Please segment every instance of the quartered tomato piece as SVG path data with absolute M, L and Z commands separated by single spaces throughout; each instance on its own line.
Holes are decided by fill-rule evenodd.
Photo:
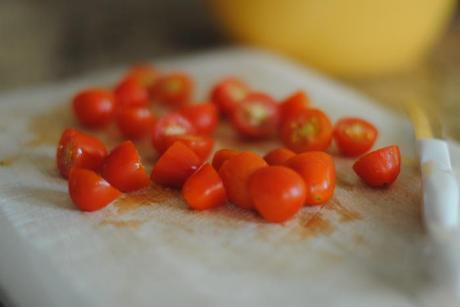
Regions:
M 189 102 L 192 94 L 193 82 L 189 75 L 184 73 L 174 73 L 160 76 L 150 89 L 150 93 L 152 98 L 171 107 L 179 107 Z
M 204 135 L 188 134 L 183 134 L 181 135 L 170 135 L 165 137 L 166 148 L 169 148 L 173 144 L 178 141 L 186 145 L 195 152 L 198 156 L 203 161 L 208 158 L 214 144 L 214 140 L 209 136 Z
M 91 128 L 96 128 L 104 126 L 113 120 L 115 113 L 115 98 L 111 91 L 99 88 L 93 88 L 82 91 L 75 96 L 72 103 L 74 113 L 78 120 L 83 126 Z
M 308 108 L 309 104 L 310 104 L 310 100 L 307 95 L 304 91 L 297 91 L 283 101 L 282 102 L 279 107 L 280 116 L 281 122 L 286 120 L 293 115 L 295 115 L 300 112 Z
M 242 137 L 254 139 L 261 139 L 273 136 L 276 133 L 278 124 L 278 106 L 274 100 L 268 95 L 261 93 L 250 93 L 236 106 L 231 116 L 231 124 Z
M 299 174 L 304 179 L 306 190 L 306 197 L 305 201 L 306 205 L 316 205 L 326 203 L 332 196 L 335 188 L 336 178 L 335 165 L 331 156 L 325 152 L 317 151 L 312 151 L 299 154 L 286 162 L 286 166 L 291 168 Z
M 278 223 L 286 221 L 295 215 L 303 206 L 306 196 L 306 189 L 302 177 L 291 169 L 281 166 L 270 166 L 257 169 L 249 179 L 249 191 L 256 209 L 263 218 L 268 221 Z
M 308 151 L 326 150 L 330 144 L 332 139 L 333 127 L 328 117 L 321 111 L 317 109 L 307 109 L 295 115 L 290 116 L 281 126 L 281 138 L 285 146 L 297 153 Z
M 208 163 L 203 165 L 187 179 L 182 189 L 182 194 L 189 207 L 193 209 L 200 210 L 210 209 L 216 207 L 225 203 L 226 199 L 226 195 L 222 180 L 214 168 Z
M 183 106 L 178 112 L 190 121 L 196 129 L 197 133 L 201 134 L 205 134 L 209 135 L 213 133 L 216 127 L 219 118 L 217 109 L 215 105 L 211 103 L 203 103 L 199 104 L 195 104 Z
M 114 89 L 114 93 L 116 100 L 116 107 L 120 110 L 126 107 L 131 107 L 135 106 L 140 107 L 144 107 L 148 106 L 150 102 L 148 90 L 141 84 L 137 80 L 133 79 L 125 79 L 120 82 Z
M 194 151 L 184 144 L 180 142 L 176 142 L 168 148 L 160 157 L 155 164 L 152 171 L 151 177 L 153 181 L 159 184 L 171 187 L 180 188 L 191 174 L 192 175 L 200 165 L 202 160 L 198 157 Z
M 296 155 L 294 152 L 286 148 L 278 148 L 269 152 L 264 156 L 264 160 L 270 165 L 284 165 L 288 160 Z
M 246 97 L 249 92 L 249 87 L 242 81 L 236 78 L 231 77 L 224 80 L 215 85 L 211 92 L 211 101 L 217 106 L 221 113 L 227 116 L 230 116 L 237 105 Z
M 235 150 L 227 149 L 222 149 L 215 152 L 212 162 L 212 166 L 218 171 L 224 162 L 233 157 L 239 154 L 240 152 Z
M 263 167 L 267 166 L 267 164 L 263 159 L 253 152 L 243 152 L 225 161 L 219 170 L 219 174 L 222 179 L 229 201 L 242 208 L 247 209 L 253 208 L 253 202 L 248 189 L 248 184 L 250 176 L 257 170 Z
M 70 196 L 74 204 L 82 211 L 95 211 L 104 208 L 118 197 L 120 196 L 121 192 L 112 186 L 93 171 L 84 169 L 73 168 L 69 174 L 68 188 Z
M 150 87 L 155 82 L 159 75 L 159 74 L 151 65 L 147 64 L 143 64 L 141 65 L 137 65 L 132 67 L 126 74 L 123 79 L 125 80 L 130 79 L 134 79 L 137 83 L 146 88 Z
M 131 192 L 146 187 L 151 183 L 149 177 L 146 173 L 138 152 L 134 144 L 130 141 L 125 141 L 112 150 L 110 154 L 106 158 L 103 163 L 101 173 L 104 179 L 122 192 Z
M 366 152 L 371 149 L 377 138 L 378 132 L 375 126 L 368 121 L 358 118 L 342 118 L 336 124 L 334 130 L 334 139 L 340 151 L 346 156 L 358 156 Z
M 154 147 L 159 153 L 163 153 L 168 147 L 167 137 L 188 134 L 195 134 L 196 131 L 192 124 L 183 116 L 177 113 L 170 113 L 165 115 L 155 122 L 153 132 L 152 143 Z
M 95 137 L 80 132 L 72 128 L 67 128 L 62 134 L 57 148 L 56 157 L 57 165 L 61 175 L 65 178 L 67 178 L 70 171 L 73 167 L 88 169 L 96 171 L 99 170 L 103 160 L 107 154 L 106 148 L 102 142 Z
M 390 145 L 392 146 L 385 147 L 369 153 L 361 157 L 354 163 L 353 168 L 357 175 L 368 185 L 372 187 L 385 187 L 391 185 L 397 178 L 400 172 L 401 160 L 399 147 L 395 145 Z
M 141 107 L 128 107 L 119 111 L 117 117 L 117 124 L 120 130 L 125 137 L 132 139 L 139 139 L 148 136 L 152 135 L 155 122 L 155 117 L 149 108 Z

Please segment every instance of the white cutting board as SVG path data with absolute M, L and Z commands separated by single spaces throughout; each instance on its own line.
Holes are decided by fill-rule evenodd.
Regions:
M 239 76 L 255 88 L 266 91 L 279 99 L 299 88 L 310 92 L 314 104 L 323 109 L 334 119 L 347 115 L 361 116 L 375 123 L 381 133 L 375 147 L 398 143 L 404 156 L 402 172 L 397 182 L 389 189 L 376 190 L 365 187 L 350 170 L 353 160 L 337 157 L 338 183 L 334 198 L 322 208 L 306 208 L 293 220 L 281 225 L 267 224 L 255 214 L 227 207 L 207 212 L 194 212 L 187 209 L 177 193 L 157 188 L 125 198 L 105 209 L 93 214 L 83 214 L 74 208 L 66 192 L 66 182 L 57 175 L 54 158 L 55 146 L 62 128 L 76 125 L 69 110 L 69 100 L 78 90 L 88 86 L 113 84 L 120 76 L 123 68 L 33 90 L 26 90 L 0 96 L 0 159 L 3 165 L 0 169 L 0 287 L 11 301 L 19 306 L 202 306 L 418 306 L 426 295 L 423 250 L 425 242 L 420 215 L 420 181 L 414 157 L 413 138 L 410 126 L 406 120 L 380 107 L 367 98 L 283 59 L 253 50 L 231 49 L 182 58 L 154 61 L 155 66 L 165 70 L 182 70 L 192 73 L 197 83 L 196 100 L 206 100 L 211 84 L 229 74 Z M 218 146 L 255 147 L 239 143 L 227 129 L 221 127 L 218 133 L 221 142 Z M 149 165 L 153 160 L 152 149 L 140 143 Z M 262 142 L 254 148 L 263 151 L 276 145 Z M 111 135 L 113 145 L 116 136 L 112 130 L 104 134 Z

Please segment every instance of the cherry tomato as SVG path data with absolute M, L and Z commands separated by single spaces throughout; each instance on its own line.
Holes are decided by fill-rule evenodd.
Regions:
M 115 99 L 112 92 L 104 89 L 96 88 L 91 89 L 88 89 L 81 92 L 76 95 L 73 100 L 73 110 L 78 120 L 83 126 L 93 128 L 98 128 L 106 125 L 114 119 Z
M 397 178 L 400 172 L 400 168 L 401 160 L 399 147 L 395 145 L 390 145 L 392 146 L 385 147 L 369 153 L 361 157 L 354 163 L 353 168 L 356 174 L 368 185 L 372 187 L 385 187 L 391 185 Z
M 152 98 L 172 107 L 179 107 L 189 102 L 192 94 L 192 90 L 193 84 L 192 80 L 188 74 L 182 73 L 174 73 L 166 75 L 160 76 L 150 89 L 150 93 Z
M 214 104 L 210 103 L 203 103 L 199 104 L 189 105 L 184 106 L 179 110 L 179 114 L 183 115 L 186 118 L 193 124 L 199 134 L 205 134 L 209 135 L 213 133 L 216 127 L 218 120 L 218 113 L 216 108 Z
M 286 148 L 278 148 L 271 151 L 264 156 L 264 160 L 270 165 L 284 165 L 288 160 L 296 155 L 294 152 Z
M 88 169 L 96 171 L 99 170 L 103 160 L 107 154 L 106 148 L 100 140 L 92 136 L 80 132 L 72 128 L 67 128 L 62 134 L 57 148 L 56 157 L 57 165 L 61 175 L 65 178 L 67 178 L 71 169 L 74 167 Z
M 117 116 L 117 124 L 122 134 L 128 138 L 135 139 L 139 139 L 148 136 L 152 135 L 155 122 L 155 117 L 152 112 L 148 108 L 142 107 L 127 107 L 120 111 Z
M 267 164 L 263 159 L 253 152 L 242 152 L 224 162 L 219 170 L 219 174 L 221 177 L 229 200 L 236 205 L 242 208 L 247 209 L 253 208 L 253 202 L 248 189 L 248 182 L 251 175 L 257 170 L 263 167 L 267 166 Z
M 294 171 L 286 167 L 280 166 L 270 166 L 257 169 L 249 179 L 249 191 L 256 209 L 265 220 L 276 223 L 284 222 L 294 216 L 300 209 L 303 205 L 306 197 L 306 189 L 303 179 Z
M 152 171 L 151 177 L 153 181 L 159 184 L 172 187 L 180 188 L 182 186 L 189 176 L 193 174 L 201 164 L 201 160 L 194 151 L 184 144 L 180 142 L 176 142 L 168 148 L 160 157 L 155 164 Z
M 281 122 L 286 120 L 293 115 L 295 115 L 300 112 L 308 108 L 310 101 L 307 95 L 304 91 L 297 91 L 287 98 L 281 103 L 279 107 L 280 116 Z
M 186 202 L 190 208 L 198 210 L 203 210 L 216 207 L 225 203 L 226 199 L 226 195 L 222 180 L 221 179 L 215 169 L 208 163 L 203 165 L 187 179 L 182 189 L 182 194 Z
M 307 109 L 289 117 L 281 126 L 281 138 L 285 146 L 297 153 L 308 151 L 326 150 L 330 144 L 332 139 L 333 128 L 329 119 L 322 111 L 315 109 Z
M 150 102 L 148 90 L 135 79 L 125 79 L 120 82 L 114 89 L 114 93 L 116 100 L 116 106 L 119 110 L 128 107 L 136 106 L 139 107 L 144 107 L 148 106 Z
M 82 211 L 87 211 L 89 212 L 101 209 L 105 207 L 120 196 L 121 192 L 112 186 L 93 171 L 84 169 L 73 168 L 69 174 L 68 188 L 70 196 L 74 204 Z
M 148 186 L 150 183 L 149 177 L 146 173 L 138 152 L 134 144 L 130 141 L 125 141 L 112 150 L 110 154 L 106 158 L 103 163 L 101 173 L 103 178 L 122 192 L 131 192 Z
M 171 135 L 165 137 L 166 148 L 168 148 L 177 141 L 181 142 L 186 145 L 194 151 L 202 161 L 208 158 L 214 144 L 214 140 L 210 137 L 205 135 L 185 134 L 180 135 Z
M 274 100 L 268 95 L 261 93 L 250 93 L 236 106 L 231 116 L 231 121 L 232 125 L 241 136 L 243 137 L 255 139 L 261 139 L 273 136 L 277 132 L 278 118 L 278 106 Z
M 233 112 L 234 108 L 246 97 L 249 92 L 249 87 L 242 81 L 236 78 L 231 77 L 224 80 L 215 85 L 211 92 L 211 100 L 218 108 L 223 115 L 230 116 Z
M 375 126 L 369 122 L 359 118 L 342 118 L 336 124 L 334 130 L 334 135 L 335 141 L 340 151 L 346 156 L 358 156 L 366 152 L 371 149 L 377 138 L 378 132 Z
M 212 162 L 212 166 L 218 171 L 224 162 L 233 157 L 239 154 L 241 152 L 229 149 L 222 149 L 215 152 Z
M 151 65 L 147 64 L 140 64 L 142 65 L 137 65 L 132 67 L 127 73 L 124 77 L 123 79 L 132 79 L 136 81 L 137 83 L 146 88 L 150 87 L 156 80 L 157 79 L 159 75 L 158 73 Z
M 336 175 L 334 162 L 331 156 L 325 152 L 317 151 L 313 151 L 300 154 L 286 161 L 286 166 L 291 168 L 298 173 L 304 180 L 306 188 L 306 197 L 305 201 L 307 205 L 316 205 L 325 203 L 332 197 L 335 187 L 336 179 Z
M 168 136 L 190 134 L 195 134 L 196 131 L 192 124 L 186 118 L 181 115 L 177 113 L 170 113 L 157 120 L 154 126 L 153 132 L 152 143 L 154 147 L 159 153 L 163 153 L 168 147 L 168 144 L 166 139 Z

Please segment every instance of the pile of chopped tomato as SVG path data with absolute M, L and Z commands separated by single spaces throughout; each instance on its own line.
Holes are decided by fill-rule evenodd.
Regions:
M 261 91 L 255 90 L 238 78 L 231 77 L 219 82 L 211 89 L 209 101 L 192 104 L 193 82 L 189 74 L 181 72 L 163 73 L 148 65 L 140 65 L 132 68 L 113 89 L 91 88 L 79 92 L 72 101 L 73 112 L 81 127 L 89 129 L 100 129 L 114 123 L 124 141 L 110 151 L 97 137 L 70 127 L 64 131 L 58 144 L 56 157 L 58 169 L 63 177 L 67 178 L 70 197 L 81 211 L 93 211 L 105 207 L 122 194 L 149 187 L 153 183 L 181 190 L 184 200 L 189 207 L 196 210 L 210 209 L 229 203 L 244 209 L 257 211 L 266 221 L 279 223 L 290 219 L 304 206 L 323 205 L 334 195 L 336 174 L 333 156 L 326 152 L 334 139 L 338 151 L 345 157 L 359 157 L 352 168 L 360 178 L 371 187 L 385 187 L 395 182 L 400 170 L 400 150 L 395 144 L 366 154 L 373 146 L 378 136 L 377 127 L 362 118 L 349 117 L 340 119 L 334 125 L 325 112 L 311 105 L 311 100 L 305 91 L 297 91 L 280 101 Z M 227 120 L 239 137 L 251 141 L 279 138 L 284 147 L 274 148 L 262 157 L 253 152 L 229 148 L 218 149 L 208 163 L 214 144 L 214 133 L 220 120 Z M 149 139 L 158 156 L 149 176 L 134 141 Z

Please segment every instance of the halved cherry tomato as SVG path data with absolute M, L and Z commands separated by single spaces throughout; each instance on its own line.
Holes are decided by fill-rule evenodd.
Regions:
M 146 88 L 150 87 L 156 80 L 158 78 L 159 74 L 151 65 L 147 64 L 140 64 L 142 65 L 137 65 L 132 67 L 126 74 L 123 79 L 132 79 L 134 80 L 142 86 Z
M 234 77 L 230 77 L 220 82 L 215 85 L 211 92 L 211 101 L 217 106 L 221 113 L 227 116 L 230 116 L 237 105 L 246 97 L 249 92 L 249 87 L 242 81 Z
M 248 189 L 248 182 L 251 175 L 257 170 L 268 165 L 267 163 L 255 153 L 246 151 L 248 152 L 243 152 L 225 161 L 219 170 L 219 174 L 222 179 L 229 200 L 236 205 L 242 208 L 247 209 L 253 208 L 253 202 Z
M 62 134 L 57 148 L 56 157 L 57 165 L 61 175 L 65 178 L 67 178 L 71 169 L 75 167 L 97 171 L 99 170 L 103 160 L 107 154 L 106 148 L 100 140 L 90 135 L 82 133 L 72 128 L 67 128 Z
M 125 141 L 112 150 L 110 154 L 105 159 L 102 166 L 101 173 L 104 179 L 122 192 L 131 192 L 146 187 L 151 183 L 149 177 L 146 173 L 138 152 L 134 144 L 130 141 Z
M 211 103 L 203 103 L 197 104 L 183 106 L 178 112 L 190 121 L 194 126 L 199 134 L 205 134 L 209 135 L 213 133 L 216 127 L 218 120 L 218 113 L 217 109 L 215 105 Z
M 361 157 L 354 163 L 353 168 L 356 174 L 368 185 L 372 187 L 385 187 L 391 185 L 397 178 L 400 172 L 401 159 L 399 147 L 395 145 L 391 145 L 369 153 Z
M 270 166 L 257 169 L 249 179 L 249 191 L 255 207 L 261 216 L 267 221 L 277 223 L 283 222 L 294 216 L 300 209 L 303 205 L 306 197 L 306 189 L 302 177 L 291 169 L 281 166 Z
M 205 135 L 187 134 L 180 135 L 170 135 L 165 137 L 166 148 L 168 148 L 177 141 L 181 142 L 186 145 L 194 151 L 203 162 L 206 158 L 207 159 L 212 150 L 214 144 L 214 140 L 209 136 Z
M 291 116 L 303 111 L 303 110 L 307 109 L 310 103 L 310 99 L 304 91 L 297 91 L 285 99 L 279 106 L 280 117 L 281 121 L 285 121 Z
M 328 117 L 321 111 L 317 109 L 307 109 L 289 117 L 281 126 L 281 138 L 285 146 L 297 153 L 308 151 L 326 150 L 330 144 L 332 139 L 333 127 Z
M 112 186 L 93 171 L 84 169 L 73 168 L 69 175 L 68 188 L 70 196 L 74 204 L 82 211 L 87 211 L 89 212 L 98 210 L 105 207 L 120 196 L 121 192 Z
M 208 163 L 203 165 L 187 179 L 182 189 L 182 194 L 187 203 L 190 208 L 198 210 L 203 210 L 216 207 L 225 203 L 226 199 L 226 193 L 221 178 L 213 167 Z
M 222 149 L 215 152 L 212 162 L 212 166 L 218 171 L 224 162 L 233 157 L 239 154 L 240 152 L 235 150 L 227 149 Z
M 91 88 L 93 89 L 88 89 L 81 92 L 76 95 L 73 100 L 73 110 L 79 122 L 84 126 L 92 128 L 96 128 L 104 126 L 111 122 L 114 117 L 115 111 L 115 98 L 111 91 L 99 88 Z
M 250 93 L 236 106 L 231 116 L 231 121 L 232 125 L 241 136 L 246 138 L 259 139 L 266 138 L 272 136 L 276 133 L 278 122 L 278 106 L 274 100 L 268 95 L 261 93 Z
M 306 200 L 305 198 L 306 205 L 316 205 L 326 203 L 332 196 L 335 188 L 336 178 L 335 165 L 331 156 L 325 152 L 317 151 L 313 151 L 300 154 L 286 161 L 286 166 L 291 168 L 297 172 L 304 180 L 306 188 Z
M 135 106 L 140 107 L 144 107 L 148 106 L 150 102 L 148 90 L 135 79 L 125 79 L 120 82 L 114 89 L 114 93 L 116 100 L 116 107 L 120 110 L 126 107 L 131 107 Z
M 171 107 L 179 107 L 189 102 L 192 94 L 193 82 L 189 75 L 184 73 L 174 73 L 160 76 L 150 89 L 150 93 L 152 98 Z
M 123 135 L 129 138 L 134 139 L 139 139 L 148 136 L 152 135 L 155 122 L 155 117 L 152 112 L 148 108 L 142 107 L 127 107 L 120 111 L 117 116 L 117 124 L 119 128 Z
M 358 118 L 342 118 L 336 124 L 334 130 L 334 135 L 335 141 L 340 151 L 346 156 L 358 156 L 366 152 L 371 149 L 377 138 L 378 132 L 375 126 L 366 120 Z
M 166 139 L 169 136 L 177 135 L 192 134 L 196 133 L 196 131 L 192 124 L 183 116 L 177 113 L 170 113 L 165 115 L 155 122 L 153 132 L 152 143 L 154 147 L 159 153 L 163 153 L 168 147 Z
M 264 156 L 264 160 L 270 165 L 284 165 L 288 160 L 296 155 L 294 152 L 286 148 L 278 148 L 269 152 Z
M 194 151 L 184 144 L 180 142 L 176 142 L 168 148 L 160 157 L 155 164 L 152 171 L 151 177 L 153 181 L 159 184 L 167 186 L 179 188 L 182 186 L 189 176 L 193 174 L 201 164 L 201 160 Z

